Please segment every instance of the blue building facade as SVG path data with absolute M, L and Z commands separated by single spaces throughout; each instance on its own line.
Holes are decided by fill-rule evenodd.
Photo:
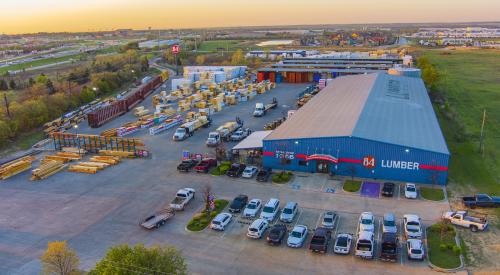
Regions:
M 445 185 L 447 181 L 449 156 L 445 154 L 426 151 L 419 149 L 367 140 L 355 137 L 323 137 L 321 138 L 311 138 L 284 140 L 263 140 L 263 166 L 267 168 L 317 173 L 325 173 L 360 178 L 371 178 L 377 180 L 390 180 L 408 182 Z

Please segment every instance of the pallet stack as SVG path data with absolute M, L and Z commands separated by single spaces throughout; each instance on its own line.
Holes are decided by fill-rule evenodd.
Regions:
M 63 162 L 54 160 L 47 160 L 41 164 L 38 168 L 32 170 L 32 175 L 31 180 L 41 180 L 46 178 L 62 170 L 66 166 Z
M 32 167 L 32 163 L 35 159 L 35 157 L 31 156 L 27 156 L 12 161 L 0 166 L 0 179 L 3 180 L 13 176 L 29 169 Z
M 104 131 L 100 133 L 101 136 L 110 137 L 116 137 L 117 135 L 117 128 L 111 128 L 109 129 Z
M 111 165 L 115 165 L 119 163 L 120 161 L 120 157 L 115 156 L 111 156 L 104 155 L 100 156 L 96 156 L 92 157 L 89 159 L 91 162 L 95 162 L 104 163 Z

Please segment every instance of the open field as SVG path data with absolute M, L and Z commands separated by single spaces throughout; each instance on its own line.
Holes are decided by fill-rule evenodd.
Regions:
M 0 74 L 2 74 L 8 71 L 13 71 L 31 68 L 31 67 L 35 67 L 42 66 L 54 63 L 66 61 L 71 60 L 71 59 L 78 60 L 81 54 L 77 54 L 75 55 L 71 55 L 59 57 L 49 58 L 37 60 L 21 64 L 17 64 L 4 67 L 0 68 Z
M 255 49 L 260 48 L 254 44 L 261 42 L 257 40 L 251 40 L 247 41 L 243 40 L 212 40 L 210 41 L 205 41 L 201 43 L 198 48 L 198 51 L 204 52 L 216 52 L 218 48 L 223 48 L 224 50 L 233 51 L 239 48 L 244 49 Z

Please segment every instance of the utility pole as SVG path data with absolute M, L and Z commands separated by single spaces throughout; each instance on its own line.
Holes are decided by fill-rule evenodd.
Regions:
M 480 139 L 479 151 L 482 155 L 484 152 L 484 130 L 486 118 L 486 109 L 484 109 L 483 113 L 482 126 L 481 124 Z

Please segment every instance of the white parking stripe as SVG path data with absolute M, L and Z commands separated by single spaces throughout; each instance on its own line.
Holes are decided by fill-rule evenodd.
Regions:
M 299 215 L 297 217 L 295 222 L 293 226 L 294 228 L 296 226 L 303 212 L 302 210 L 299 210 Z
M 403 224 L 403 220 L 401 219 L 399 220 L 400 226 L 400 245 L 401 249 L 400 254 L 400 264 L 403 265 L 403 255 L 405 250 L 405 246 L 406 244 L 403 238 L 403 229 L 404 231 Z

